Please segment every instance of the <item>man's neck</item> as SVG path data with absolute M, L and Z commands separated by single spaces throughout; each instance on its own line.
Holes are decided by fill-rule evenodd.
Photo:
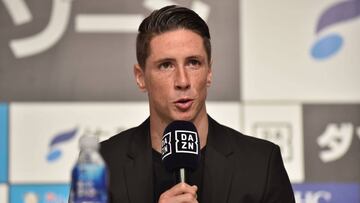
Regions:
M 152 147 L 155 151 L 161 152 L 161 142 L 164 130 L 169 123 L 159 120 L 150 116 L 150 131 Z M 204 146 L 206 146 L 208 131 L 208 118 L 206 112 L 203 116 L 199 116 L 197 120 L 196 118 L 193 122 L 197 129 L 199 135 L 200 141 L 200 146 L 201 150 Z

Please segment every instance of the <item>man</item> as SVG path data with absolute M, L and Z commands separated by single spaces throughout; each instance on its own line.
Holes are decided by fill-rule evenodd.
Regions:
M 205 103 L 208 88 L 211 83 L 212 76 L 210 35 L 207 24 L 193 11 L 183 7 L 173 6 L 167 6 L 150 14 L 140 25 L 136 44 L 138 64 L 134 65 L 134 73 L 139 89 L 148 94 L 150 113 L 149 118 L 139 126 L 123 132 L 102 143 L 101 152 L 109 168 L 110 174 L 110 189 L 109 193 L 111 202 L 126 203 L 126 202 L 141 203 L 157 202 L 161 203 L 174 202 L 235 203 L 290 203 L 295 202 L 290 182 L 282 162 L 279 147 L 267 141 L 249 137 L 227 127 L 220 125 L 207 114 Z M 167 125 L 174 120 L 184 120 L 193 122 L 197 129 L 200 138 L 202 159 L 198 168 L 189 174 L 189 182 L 176 184 L 174 175 L 166 170 L 162 164 L 160 156 L 162 135 Z

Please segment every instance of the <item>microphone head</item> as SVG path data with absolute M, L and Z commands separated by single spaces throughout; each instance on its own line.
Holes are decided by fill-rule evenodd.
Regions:
M 174 171 L 183 168 L 194 170 L 196 169 L 200 160 L 200 143 L 198 133 L 196 128 L 192 122 L 184 121 L 172 121 L 166 128 L 163 134 L 162 143 L 162 160 L 165 167 L 170 171 Z

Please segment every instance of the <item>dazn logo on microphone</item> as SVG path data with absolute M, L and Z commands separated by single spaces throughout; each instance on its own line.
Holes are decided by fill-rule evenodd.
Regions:
M 175 133 L 175 149 L 176 153 L 185 153 L 198 154 L 198 150 L 199 148 L 198 144 L 199 144 L 197 133 L 192 131 L 180 130 L 176 130 Z
M 171 132 L 170 132 L 166 134 L 165 134 L 162 139 L 162 148 L 161 146 L 162 159 L 163 159 L 172 153 L 171 140 Z

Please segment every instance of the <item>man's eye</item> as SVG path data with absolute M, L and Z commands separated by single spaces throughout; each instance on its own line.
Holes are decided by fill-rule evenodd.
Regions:
M 172 67 L 172 64 L 169 62 L 163 62 L 165 63 L 161 63 L 159 66 L 160 69 L 168 69 Z
M 188 63 L 190 67 L 197 67 L 201 65 L 201 62 L 200 61 L 195 59 L 191 59 L 191 61 L 190 59 Z

